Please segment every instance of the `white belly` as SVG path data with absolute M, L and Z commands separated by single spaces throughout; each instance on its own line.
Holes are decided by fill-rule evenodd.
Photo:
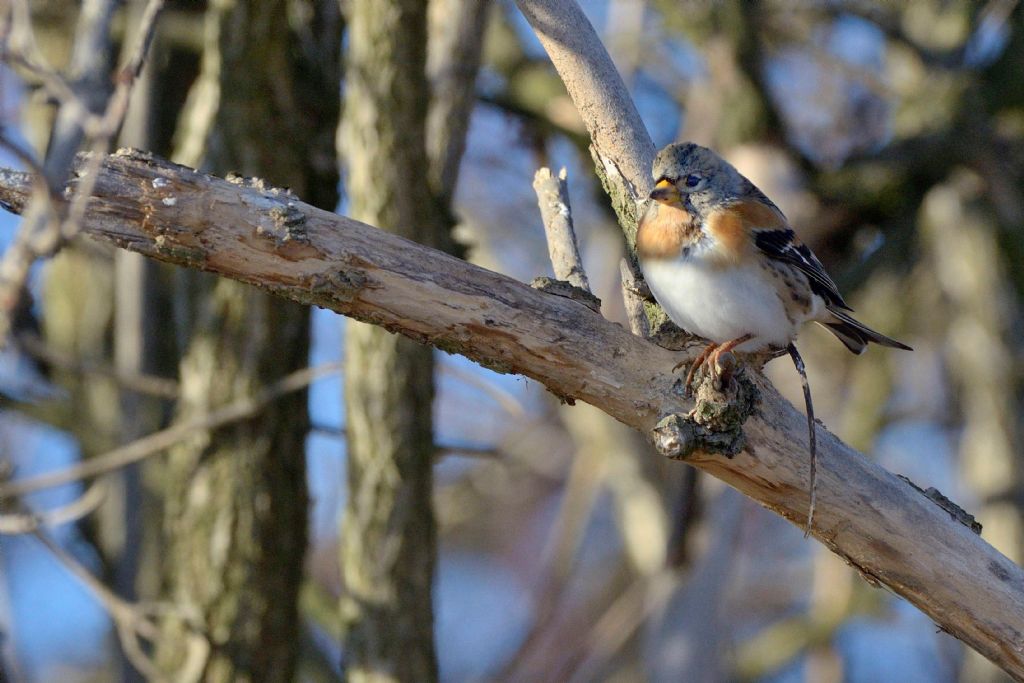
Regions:
M 796 325 L 791 323 L 770 277 L 759 267 L 741 267 L 717 268 L 704 261 L 691 257 L 686 259 L 642 261 L 640 266 L 655 298 L 675 324 L 687 331 L 719 344 L 751 333 L 755 337 L 737 348 L 742 351 L 754 351 L 769 347 L 784 348 L 796 335 Z

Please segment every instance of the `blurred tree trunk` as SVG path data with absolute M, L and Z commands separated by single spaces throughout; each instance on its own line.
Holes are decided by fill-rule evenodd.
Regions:
M 301 639 L 297 605 L 306 543 L 308 494 L 306 489 L 304 443 L 308 425 L 306 392 L 296 392 L 252 420 L 212 433 L 201 433 L 175 449 L 167 466 L 165 581 L 172 600 L 196 616 L 212 645 L 199 677 L 206 681 L 292 681 Z M 291 4 L 288 0 L 213 0 L 208 9 L 202 68 L 179 127 L 178 159 L 221 173 L 235 171 L 290 188 L 302 198 L 328 210 L 337 204 L 337 173 L 332 140 L 338 114 L 339 11 L 333 2 Z M 238 282 L 181 274 L 178 298 L 180 337 L 189 339 L 180 374 L 182 395 L 179 416 L 186 419 L 247 395 L 308 362 L 309 309 L 288 303 Z M 183 659 L 180 625 L 170 623 L 158 644 L 158 662 L 170 673 Z
M 113 284 L 109 264 L 113 250 L 76 240 L 47 264 L 41 296 L 47 315 L 41 319 L 39 332 L 49 349 L 73 361 L 87 359 L 92 362 L 108 362 L 111 357 L 110 332 L 112 321 Z M 24 406 L 29 415 L 72 433 L 78 441 L 83 459 L 112 447 L 117 441 L 117 386 L 111 378 L 44 361 L 39 364 L 49 380 L 66 394 L 67 399 Z M 42 53 L 56 69 L 67 69 L 73 57 L 72 48 L 78 20 L 77 3 L 52 1 L 32 7 L 36 41 Z M 27 91 L 23 109 L 24 129 L 29 143 L 41 159 L 47 153 L 54 127 L 56 109 L 41 90 Z M 94 109 L 102 106 L 108 90 L 104 80 L 87 99 Z M 16 319 L 14 334 L 35 333 L 34 321 L 27 315 Z M 26 311 L 32 306 L 27 292 L 23 306 Z M 94 54 L 88 61 L 96 62 Z
M 160 569 L 159 544 L 162 504 L 159 490 L 145 484 L 145 473 L 155 470 L 154 463 L 132 463 L 116 474 L 118 495 L 97 511 L 101 520 L 98 539 L 103 555 L 110 558 L 107 582 L 119 596 L 131 601 L 156 595 Z M 114 276 L 113 364 L 118 372 L 128 375 L 171 375 L 177 358 L 172 345 L 164 341 L 173 339 L 173 321 L 165 314 L 170 294 L 167 287 L 162 287 L 159 275 L 167 267 L 130 252 L 118 250 L 113 254 Z M 181 70 L 181 64 L 170 59 L 158 34 L 151 49 L 150 56 L 134 86 L 119 144 L 166 154 L 168 150 L 154 146 L 155 126 L 156 84 L 163 82 L 168 73 Z M 164 426 L 166 416 L 165 403 L 123 386 L 120 392 L 120 443 L 128 443 Z M 134 667 L 120 646 L 120 641 L 114 639 L 117 644 L 117 663 L 122 683 L 140 683 L 145 679 Z M 138 26 L 146 0 L 133 0 L 125 11 L 129 33 Z M 125 43 L 131 44 L 136 35 L 130 33 Z
M 348 447 L 348 494 L 342 529 L 341 562 L 345 593 L 341 610 L 347 625 L 344 653 L 349 680 L 428 681 L 438 678 L 433 635 L 432 588 L 437 536 L 432 500 L 434 362 L 431 348 L 351 320 L 347 323 L 345 389 Z M 354 0 L 349 5 L 344 117 L 339 132 L 339 148 L 346 165 L 350 216 L 427 244 L 452 250 L 449 211 L 473 98 L 487 3 L 483 0 L 434 0 L 429 72 L 437 95 L 431 103 L 427 59 L 427 0 Z
M 432 501 L 433 431 L 432 427 L 433 349 L 373 327 L 349 320 L 346 331 L 345 401 L 348 444 L 348 492 L 342 527 L 341 564 L 344 586 L 342 613 L 347 625 L 344 652 L 348 680 L 432 681 L 438 677 L 433 635 L 432 588 L 435 557 L 436 530 Z M 441 220 L 425 177 L 427 158 L 424 142 L 428 95 L 426 76 L 426 2 L 422 0 L 355 0 L 349 4 L 344 118 L 338 136 L 347 171 L 347 191 L 352 217 L 427 243 L 437 244 Z

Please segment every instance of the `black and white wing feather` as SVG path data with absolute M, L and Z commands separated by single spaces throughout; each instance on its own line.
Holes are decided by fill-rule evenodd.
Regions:
M 800 243 L 791 227 L 783 229 L 775 229 L 753 230 L 754 240 L 756 247 L 770 257 L 794 266 L 808 278 L 812 291 L 823 299 L 829 309 L 852 310 L 846 303 L 839 291 L 837 285 L 825 271 L 821 263 L 806 245 Z

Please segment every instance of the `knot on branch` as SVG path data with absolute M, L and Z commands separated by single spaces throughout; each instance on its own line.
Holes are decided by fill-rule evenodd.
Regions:
M 897 475 L 901 479 L 945 511 L 956 521 L 964 525 L 976 534 L 980 535 L 982 531 L 982 525 L 977 521 L 975 517 L 947 497 L 934 487 L 923 489 L 908 478 L 902 475 Z
M 368 275 L 356 269 L 347 270 L 327 271 L 315 274 L 308 278 L 306 285 L 309 295 L 308 302 L 315 305 L 328 306 L 330 302 L 350 302 L 356 299 L 362 290 L 373 286 Z
M 307 216 L 299 209 L 294 201 L 288 201 L 283 205 L 276 206 L 270 209 L 269 213 L 274 230 L 269 232 L 265 226 L 258 226 L 257 230 L 259 234 L 267 234 L 276 240 L 279 246 L 290 241 L 308 243 L 309 239 L 306 229 Z
M 703 373 L 695 380 L 695 407 L 686 415 L 672 414 L 661 419 L 652 431 L 654 444 L 661 454 L 674 460 L 684 460 L 697 451 L 718 454 L 731 458 L 741 451 L 745 443 L 743 426 L 747 419 L 754 411 L 760 398 L 760 393 L 755 384 L 746 375 L 746 370 L 742 366 L 723 381 L 709 373 Z
M 575 286 L 568 281 L 554 279 L 547 277 L 537 277 L 532 280 L 530 284 L 533 288 L 547 293 L 577 301 L 592 310 L 600 314 L 601 310 L 601 299 L 585 289 Z
M 657 345 L 672 350 L 681 351 L 691 348 L 702 348 L 707 345 L 705 341 L 683 330 L 670 321 L 659 307 L 659 314 L 657 318 L 652 318 L 650 340 Z

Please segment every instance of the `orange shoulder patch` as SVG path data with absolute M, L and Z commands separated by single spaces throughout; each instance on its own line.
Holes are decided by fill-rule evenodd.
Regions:
M 731 262 L 738 262 L 752 247 L 752 230 L 757 229 L 788 229 L 788 224 L 782 214 L 777 209 L 756 200 L 745 200 L 716 210 L 708 216 L 707 227 L 710 234 L 721 246 L 720 250 L 722 259 Z
M 744 200 L 733 205 L 728 208 L 737 214 L 748 229 L 786 229 L 790 227 L 783 214 L 776 208 L 756 200 Z
M 636 247 L 639 258 L 674 258 L 680 255 L 684 246 L 690 242 L 699 231 L 699 227 L 690 213 L 682 209 L 656 203 L 650 207 L 638 226 Z

